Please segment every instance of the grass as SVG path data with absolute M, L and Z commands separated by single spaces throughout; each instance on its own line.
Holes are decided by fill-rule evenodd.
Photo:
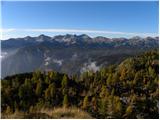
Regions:
M 52 113 L 52 116 L 55 118 L 60 118 L 67 119 L 65 118 L 79 119 L 88 119 L 86 118 L 91 119 L 92 118 L 88 113 L 76 108 L 56 108 L 58 109 L 54 109 Z
M 47 109 L 43 108 L 39 110 L 37 110 L 33 112 L 34 111 L 27 113 L 21 112 L 19 111 L 14 112 L 16 113 L 10 114 L 3 114 L 2 112 L 2 119 L 90 119 L 92 118 L 88 113 L 81 110 L 75 107 L 72 107 L 68 108 L 61 108 Z

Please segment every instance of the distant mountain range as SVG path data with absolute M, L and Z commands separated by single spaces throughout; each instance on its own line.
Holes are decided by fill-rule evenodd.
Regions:
M 19 73 L 30 72 L 37 70 L 47 71 L 51 70 L 55 70 L 59 72 L 63 72 L 69 74 L 69 75 L 76 74 L 89 70 L 96 71 L 100 69 L 101 67 L 112 64 L 117 64 L 123 60 L 127 57 L 135 55 L 148 50 L 158 48 L 159 42 L 159 37 L 148 37 L 144 38 L 138 37 L 128 38 L 130 39 L 124 38 L 108 38 L 100 36 L 93 38 L 89 37 L 89 36 L 84 34 L 80 35 L 73 35 L 67 34 L 65 35 L 60 35 L 52 37 L 41 35 L 37 37 L 32 37 L 28 36 L 23 38 L 11 38 L 7 40 L 1 40 L 1 51 L 2 69 L 1 76 L 3 77 Z

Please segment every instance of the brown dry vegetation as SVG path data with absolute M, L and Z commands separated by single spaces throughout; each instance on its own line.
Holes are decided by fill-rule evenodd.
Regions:
M 91 119 L 92 117 L 87 113 L 79 109 L 74 107 L 70 108 L 66 108 L 62 107 L 63 108 L 59 108 L 49 109 L 43 108 L 39 110 L 36 110 L 36 113 L 34 109 L 34 112 L 30 111 L 29 113 L 25 113 L 20 111 L 17 111 L 11 114 L 7 114 L 3 113 L 2 115 L 2 119 L 18 119 L 16 118 L 21 119 L 62 119 L 60 118 L 65 119 Z

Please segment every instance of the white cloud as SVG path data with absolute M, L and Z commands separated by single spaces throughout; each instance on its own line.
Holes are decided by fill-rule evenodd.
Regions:
M 96 62 L 94 61 L 95 62 L 85 63 L 83 68 L 81 68 L 81 72 L 91 71 L 95 72 L 99 70 L 99 66 L 96 66 Z
M 61 60 L 53 59 L 53 62 L 56 63 L 60 66 L 62 65 L 63 60 Z
M 0 27 L 0 38 L 1 40 L 5 38 L 4 36 L 7 34 L 8 34 L 16 30 L 17 29 L 11 29 L 13 28 L 7 29 L 1 29 Z
M 83 29 L 16 29 L 10 28 L 12 29 L 0 29 L 0 32 L 4 33 L 8 33 L 7 34 L 11 32 L 29 32 L 27 33 L 34 32 L 38 32 L 43 33 L 47 32 L 48 33 L 71 33 L 75 34 L 79 33 L 88 34 L 99 34 L 114 35 L 124 35 L 124 37 L 128 35 L 131 36 L 156 36 L 159 34 L 153 33 L 140 33 L 124 32 L 115 31 L 99 30 Z
M 0 32 L 3 34 L 4 33 L 16 31 L 16 29 L 15 29 L 9 28 L 11 29 L 0 29 Z
M 136 36 L 134 35 L 138 35 L 142 36 L 140 35 L 145 36 L 153 36 L 157 34 L 153 33 L 136 33 L 122 32 L 112 31 L 98 30 L 92 30 L 78 29 L 24 29 L 24 31 L 31 32 L 58 32 L 62 33 L 60 32 L 67 33 L 87 33 L 102 34 L 109 34 L 124 35 L 131 35 Z

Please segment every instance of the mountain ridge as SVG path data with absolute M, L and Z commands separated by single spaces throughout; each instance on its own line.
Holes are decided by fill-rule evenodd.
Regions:
M 118 39 L 141 39 L 150 38 L 154 38 L 159 39 L 159 37 L 157 36 L 153 37 L 149 36 L 143 37 L 138 36 L 134 36 L 129 38 L 125 37 L 110 37 L 98 36 L 92 37 L 86 34 L 82 34 L 78 35 L 74 34 L 68 34 L 60 35 L 50 36 L 43 34 L 41 34 L 37 36 L 32 36 L 34 37 L 30 36 L 26 36 L 22 37 L 14 38 L 4 39 L 0 41 L 3 41 L 8 40 L 13 39 L 11 40 L 19 39 L 20 40 L 24 38 L 27 40 L 28 39 L 29 39 L 33 38 L 31 39 L 36 38 L 44 38 L 42 39 L 47 38 L 53 39 L 57 37 L 70 37 L 68 36 L 72 37 L 70 36 L 75 37 L 84 37 L 94 39 L 98 38 L 98 37 L 106 39 L 111 39 L 109 40 L 114 39 L 112 40 L 120 38 Z
M 2 77 L 6 77 L 5 76 L 23 72 L 31 72 L 37 69 L 44 70 L 50 70 L 54 69 L 59 72 L 63 72 L 69 74 L 78 74 L 84 71 L 89 69 L 95 71 L 101 67 L 105 65 L 116 64 L 123 60 L 125 58 L 151 49 L 158 48 L 158 37 L 152 38 L 153 37 L 141 38 L 137 37 L 132 39 L 122 38 L 117 38 L 111 39 L 100 36 L 98 37 L 92 38 L 85 34 L 79 35 L 72 35 L 69 34 L 65 35 L 61 35 L 52 37 L 41 35 L 37 37 L 33 37 L 27 36 L 23 38 L 12 39 L 1 41 L 1 45 L 2 73 Z

